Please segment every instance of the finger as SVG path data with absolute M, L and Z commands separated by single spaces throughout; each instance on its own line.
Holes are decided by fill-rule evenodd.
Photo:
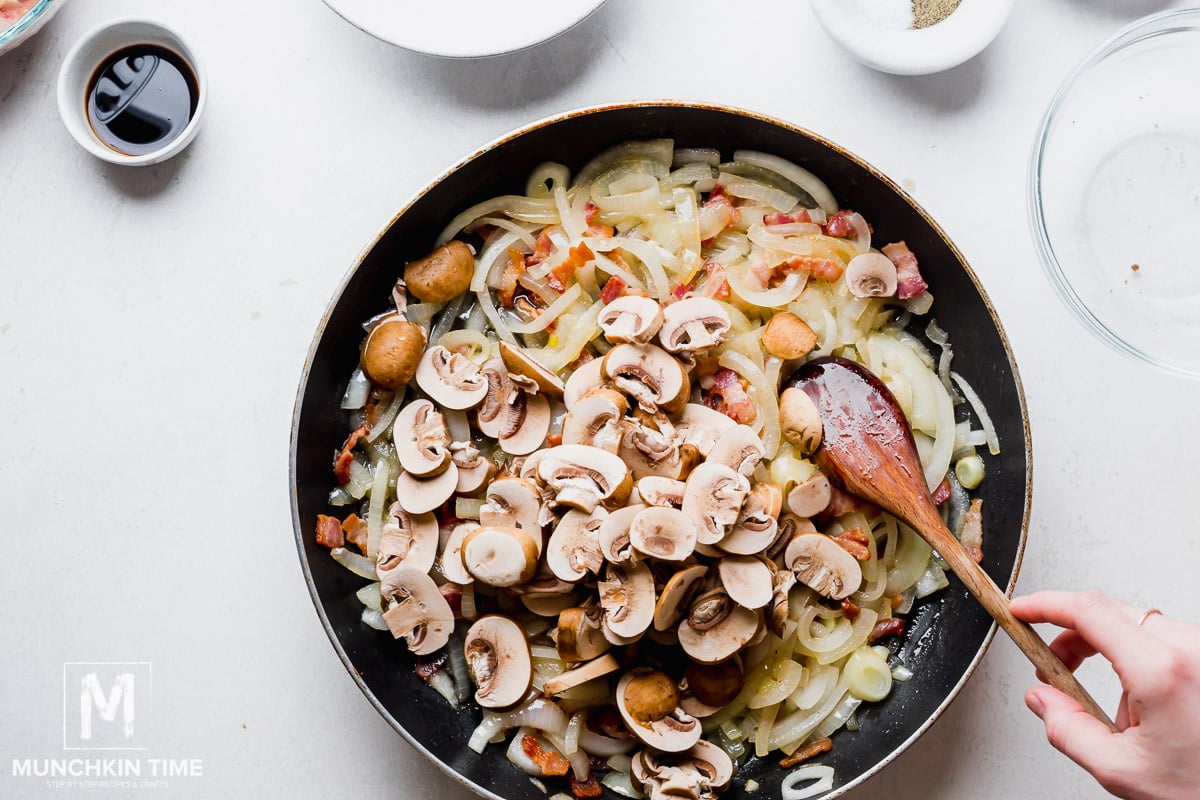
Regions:
M 1118 672 L 1138 664 L 1146 648 L 1157 641 L 1137 624 L 1137 611 L 1126 604 L 1111 599 L 1096 591 L 1074 592 L 1045 591 L 1017 599 L 1012 602 L 1012 613 L 1029 623 L 1047 622 L 1077 632 L 1087 642 L 1111 661 Z
M 1132 713 L 1131 706 L 1128 700 L 1128 692 L 1123 692 L 1119 703 L 1117 716 L 1115 721 L 1117 726 L 1120 730 L 1124 730 L 1132 725 L 1136 725 L 1137 721 Z
M 1071 671 L 1075 671 L 1085 660 L 1097 654 L 1096 648 L 1080 635 L 1078 631 L 1066 630 L 1060 633 L 1051 643 L 1050 647 L 1060 659 Z
M 1103 768 L 1111 767 L 1125 758 L 1125 749 L 1121 745 L 1119 736 L 1084 710 L 1079 704 L 1058 690 L 1048 687 L 1035 687 L 1026 693 L 1026 702 L 1029 708 L 1040 717 L 1045 725 L 1047 737 L 1052 746 L 1090 772 Z

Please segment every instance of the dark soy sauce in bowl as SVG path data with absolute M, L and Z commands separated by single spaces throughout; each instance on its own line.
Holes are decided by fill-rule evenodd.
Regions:
M 182 134 L 196 111 L 199 93 L 197 79 L 191 66 L 175 52 L 154 44 L 140 44 L 123 48 L 106 58 L 92 75 L 88 88 L 86 104 L 88 121 L 96 136 L 113 151 L 129 155 L 141 155 L 159 150 Z

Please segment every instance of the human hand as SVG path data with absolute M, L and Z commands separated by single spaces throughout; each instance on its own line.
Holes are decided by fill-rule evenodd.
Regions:
M 1115 721 L 1120 732 L 1115 734 L 1060 691 L 1045 685 L 1031 688 L 1024 697 L 1029 708 L 1043 720 L 1051 744 L 1094 776 L 1107 791 L 1128 800 L 1178 800 L 1200 798 L 1200 769 L 1196 767 L 1195 754 L 1200 747 L 1200 626 L 1175 621 L 1156 613 L 1143 618 L 1143 610 L 1095 592 L 1045 591 L 1012 600 L 1012 612 L 1028 623 L 1051 623 L 1064 629 L 1050 646 L 1072 672 L 1094 654 L 1107 659 L 1120 679 L 1123 691 Z

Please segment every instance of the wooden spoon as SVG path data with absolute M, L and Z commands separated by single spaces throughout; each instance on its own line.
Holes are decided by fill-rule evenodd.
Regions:
M 813 400 L 823 422 L 823 440 L 814 457 L 818 465 L 850 493 L 888 511 L 919 533 L 947 562 L 959 578 L 1054 688 L 1061 690 L 1114 731 L 1118 729 L 1070 671 L 1030 626 L 1013 615 L 1006 595 L 968 554 L 943 522 L 928 491 L 911 430 L 893 395 L 877 377 L 854 362 L 838 358 L 820 358 L 804 365 L 788 380 L 788 387 L 799 387 Z

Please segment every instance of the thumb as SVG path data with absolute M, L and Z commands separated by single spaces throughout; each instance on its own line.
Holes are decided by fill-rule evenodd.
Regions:
M 1051 687 L 1035 687 L 1027 692 L 1025 697 L 1027 705 L 1045 724 L 1047 737 L 1051 745 L 1085 769 L 1094 774 L 1101 766 L 1110 768 L 1124 758 L 1124 750 L 1121 746 L 1119 736 L 1089 714 L 1075 701 L 1063 693 Z

